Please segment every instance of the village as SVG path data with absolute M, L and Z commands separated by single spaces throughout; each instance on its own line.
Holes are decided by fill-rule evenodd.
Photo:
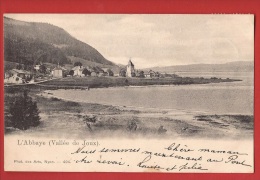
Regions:
M 23 65 L 19 64 L 16 65 L 16 68 L 8 69 L 10 70 L 5 70 L 4 79 L 4 84 L 31 84 L 44 82 L 49 80 L 62 78 L 69 77 L 115 77 L 138 78 L 148 78 L 146 79 L 173 77 L 177 77 L 177 75 L 173 74 L 162 73 L 151 70 L 146 71 L 135 69 L 135 65 L 133 63 L 130 59 L 127 65 L 118 71 L 113 71 L 111 68 L 95 66 L 83 66 L 81 62 L 75 62 L 74 65 L 65 65 L 63 66 L 58 64 L 53 69 L 47 62 L 46 64 L 42 63 L 37 64 L 28 70 L 29 68 Z

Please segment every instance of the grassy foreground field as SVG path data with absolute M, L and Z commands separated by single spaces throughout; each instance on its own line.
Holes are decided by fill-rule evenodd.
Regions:
M 136 78 L 114 77 L 65 77 L 67 78 L 55 79 L 40 84 L 38 85 L 53 88 L 79 88 L 83 87 L 94 88 L 108 87 L 121 86 L 137 86 L 158 85 L 171 85 L 169 84 L 177 85 L 194 84 L 198 84 L 217 83 L 226 82 L 241 81 L 239 80 L 231 79 L 209 78 L 191 78 L 187 77 L 165 78 Z

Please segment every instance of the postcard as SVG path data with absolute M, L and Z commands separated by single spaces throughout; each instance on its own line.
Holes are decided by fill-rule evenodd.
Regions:
M 4 147 L 4 171 L 57 172 L 140 172 L 189 173 L 254 173 L 254 15 L 246 14 L 4 14 L 4 120 L 5 124 Z

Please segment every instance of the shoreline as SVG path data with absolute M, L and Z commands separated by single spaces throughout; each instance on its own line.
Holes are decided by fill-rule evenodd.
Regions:
M 229 114 L 210 114 L 198 112 L 190 112 L 170 109 L 145 108 L 141 108 L 121 106 L 115 106 L 107 104 L 90 103 L 74 101 L 70 99 L 66 100 L 48 94 L 50 90 L 38 89 L 32 89 L 31 95 L 37 103 L 40 111 L 41 123 L 38 127 L 32 128 L 25 131 L 10 129 L 6 131 L 6 135 L 24 134 L 39 137 L 46 137 L 46 133 L 50 137 L 63 137 L 80 138 L 84 137 L 95 138 L 111 138 L 115 137 L 130 138 L 165 138 L 163 139 L 176 138 L 207 139 L 253 139 L 253 125 L 254 119 L 253 115 Z M 12 93 L 6 91 L 5 95 L 12 99 Z M 95 122 L 88 121 L 95 117 Z
M 222 83 L 229 82 L 234 82 L 243 81 L 239 79 L 231 79 L 227 78 L 225 79 L 213 77 L 212 78 L 194 77 L 188 77 L 166 78 L 138 78 L 116 77 L 67 77 L 65 78 L 55 79 L 41 83 L 35 84 L 36 88 L 38 86 L 43 88 L 56 89 L 87 89 L 98 88 L 121 87 L 140 87 L 153 86 L 174 85 L 178 86 L 182 85 L 203 84 Z
M 89 117 L 97 117 L 97 122 L 91 124 L 91 128 L 88 128 L 84 123 L 84 130 L 88 135 L 103 138 L 107 136 L 118 136 L 135 138 L 139 137 L 156 138 L 169 138 L 173 137 L 184 138 L 191 138 L 221 139 L 225 138 L 230 139 L 249 139 L 253 137 L 253 115 L 229 114 L 225 114 L 217 115 L 197 113 L 193 112 L 189 114 L 185 112 L 179 114 L 173 111 L 167 111 L 159 109 L 145 109 L 126 107 L 101 104 L 97 104 L 83 102 L 69 101 L 50 96 L 44 96 L 40 98 L 45 98 L 54 101 L 60 102 L 61 104 L 68 103 L 77 103 L 81 110 L 80 112 L 64 112 L 68 115 L 61 114 L 62 110 L 55 112 L 58 119 L 64 119 L 67 115 L 75 117 L 83 123 L 84 118 Z M 137 125 L 137 130 L 127 130 L 129 124 L 133 123 Z M 248 120 L 242 124 L 243 119 Z

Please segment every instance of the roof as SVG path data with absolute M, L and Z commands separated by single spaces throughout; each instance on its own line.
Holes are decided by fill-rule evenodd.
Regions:
M 92 70 L 98 73 L 104 73 L 104 70 L 97 66 L 95 67 L 93 67 Z
M 82 66 L 76 66 L 71 69 L 73 70 L 75 71 L 76 70 L 83 70 L 85 68 Z
M 131 60 L 129 60 L 128 65 L 134 66 L 134 65 Z
M 100 68 L 105 72 L 107 72 L 109 69 L 110 68 Z
M 10 72 L 20 74 L 32 74 L 30 72 L 23 70 L 13 69 L 11 70 L 10 71 Z
M 60 67 L 55 67 L 53 70 L 53 71 L 56 70 L 64 70 Z

